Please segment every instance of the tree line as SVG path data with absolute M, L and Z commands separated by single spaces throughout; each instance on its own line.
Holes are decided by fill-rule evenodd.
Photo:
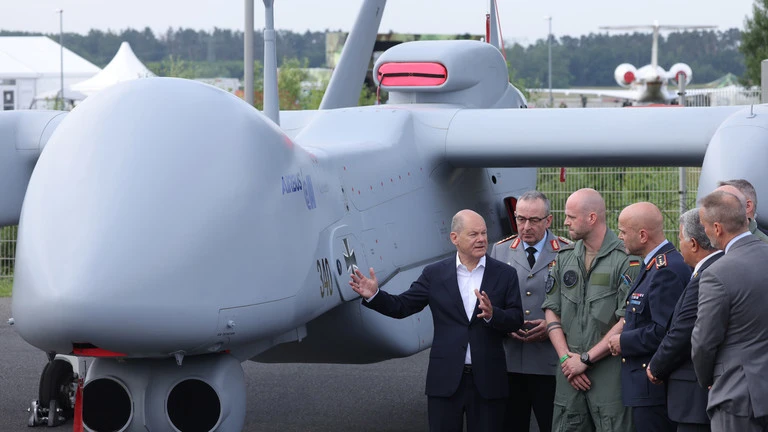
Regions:
M 128 41 L 136 54 L 152 71 L 165 76 L 183 61 L 187 77 L 243 77 L 243 31 L 216 28 L 212 31 L 179 28 L 157 35 L 149 28 L 142 30 L 126 29 L 118 32 L 93 30 L 84 35 L 73 33 L 64 33 L 64 46 L 100 67 L 104 67 L 112 58 L 123 41 Z M 650 63 L 652 38 L 651 33 L 617 34 L 594 33 L 579 37 L 561 36 L 552 40 L 552 87 L 591 86 L 616 86 L 612 73 L 618 64 L 627 62 L 639 67 Z M 706 83 L 729 73 L 742 77 L 745 73 L 744 55 L 739 50 L 742 34 L 740 30 L 735 28 L 726 30 L 677 32 L 659 36 L 659 65 L 667 69 L 674 63 L 685 62 L 694 70 L 694 83 Z M 507 57 L 515 77 L 525 83 L 527 87 L 542 87 L 547 84 L 548 64 L 548 40 L 541 39 L 526 47 L 516 43 L 506 48 Z M 278 63 L 294 58 L 309 67 L 325 67 L 325 32 L 310 32 L 298 33 L 283 30 L 277 32 Z M 263 59 L 263 39 L 261 30 L 254 33 L 254 59 Z M 38 33 L 0 31 L 0 36 L 23 35 L 42 35 Z M 57 42 L 59 34 L 45 34 Z

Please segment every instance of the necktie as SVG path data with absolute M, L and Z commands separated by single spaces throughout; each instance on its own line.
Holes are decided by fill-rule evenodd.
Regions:
M 531 268 L 534 266 L 536 260 L 534 255 L 537 251 L 535 247 L 530 246 L 525 249 L 528 254 L 527 256 L 527 260 Z

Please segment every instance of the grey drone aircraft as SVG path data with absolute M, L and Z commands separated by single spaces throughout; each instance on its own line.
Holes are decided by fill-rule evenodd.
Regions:
M 247 402 L 241 361 L 365 363 L 412 355 L 431 346 L 433 326 L 429 309 L 402 320 L 391 319 L 364 308 L 348 284 L 350 269 L 374 267 L 385 290 L 403 292 L 425 266 L 456 252 L 449 239 L 451 216 L 466 207 L 485 215 L 491 239 L 507 234 L 516 196 L 535 187 L 535 166 L 703 166 L 699 194 L 710 191 L 721 178 L 746 177 L 760 192 L 760 214 L 768 215 L 768 183 L 763 166 L 768 157 L 768 110 L 765 106 L 636 110 L 602 109 L 528 109 L 520 92 L 509 84 L 506 63 L 494 45 L 476 41 L 438 41 L 403 43 L 385 52 L 373 66 L 377 84 L 390 93 L 388 105 L 355 106 L 386 0 L 365 0 L 320 111 L 291 112 L 265 109 L 269 117 L 234 96 L 207 85 L 183 79 L 148 78 L 120 84 L 90 97 L 71 112 L 0 112 L 0 225 L 19 224 L 12 311 L 17 333 L 52 359 L 42 374 L 40 405 L 66 406 L 73 394 L 66 378 L 74 369 L 60 354 L 92 357 L 80 400 L 84 425 L 91 431 L 242 430 Z

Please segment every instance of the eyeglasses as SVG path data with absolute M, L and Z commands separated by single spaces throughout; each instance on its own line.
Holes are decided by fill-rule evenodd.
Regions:
M 548 215 L 544 217 L 533 217 L 527 218 L 520 216 L 515 215 L 515 220 L 518 225 L 523 225 L 527 222 L 529 222 L 534 225 L 541 223 L 543 220 L 547 219 Z

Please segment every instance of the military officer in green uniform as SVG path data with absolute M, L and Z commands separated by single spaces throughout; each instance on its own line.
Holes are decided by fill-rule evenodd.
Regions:
M 768 243 L 768 236 L 759 229 L 756 221 L 757 195 L 754 186 L 748 181 L 744 179 L 732 179 L 730 180 L 717 182 L 719 187 L 715 190 L 721 190 L 730 193 L 734 192 L 726 187 L 730 186 L 738 190 L 744 197 L 744 203 L 746 207 L 746 211 L 749 224 L 749 231 L 762 241 Z
M 545 298 L 545 289 L 549 269 L 561 248 L 567 246 L 570 242 L 553 234 L 549 229 L 552 219 L 549 200 L 543 192 L 527 191 L 518 198 L 515 213 L 515 219 L 518 233 L 495 244 L 490 256 L 513 267 L 517 271 L 525 321 L 522 329 L 508 335 L 504 342 L 508 375 L 509 393 L 506 406 L 504 431 L 529 431 L 532 409 L 540 432 L 552 431 L 553 404 L 555 392 L 555 374 L 559 373 L 558 358 L 546 332 L 546 324 L 541 306 Z
M 569 230 L 569 236 L 577 243 L 560 249 L 555 263 L 550 270 L 546 291 L 547 295 L 542 307 L 545 311 L 548 334 L 559 358 L 560 372 L 556 376 L 556 388 L 552 431 L 633 431 L 631 410 L 623 405 L 621 398 L 620 358 L 610 356 L 608 340 L 612 335 L 620 333 L 625 309 L 625 299 L 630 286 L 640 269 L 639 258 L 626 254 L 622 241 L 607 227 L 605 201 L 595 189 L 579 189 L 568 198 L 565 208 L 565 224 Z

